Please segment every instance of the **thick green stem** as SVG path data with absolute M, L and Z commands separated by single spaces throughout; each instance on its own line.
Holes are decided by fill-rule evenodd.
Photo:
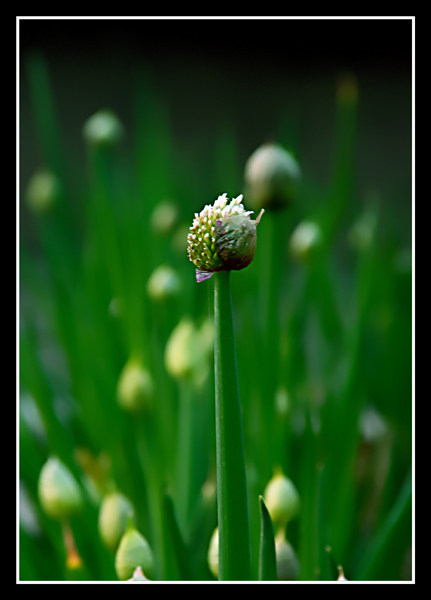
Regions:
M 215 272 L 215 301 L 214 308 L 215 330 L 215 393 L 216 427 L 217 483 L 219 543 L 219 580 L 241 581 L 251 580 L 250 549 L 245 462 L 241 410 L 237 371 L 229 271 Z

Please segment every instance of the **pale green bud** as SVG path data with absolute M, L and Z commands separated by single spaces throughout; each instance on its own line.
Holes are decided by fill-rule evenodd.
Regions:
M 154 559 L 152 550 L 147 540 L 129 521 L 128 527 L 121 539 L 115 557 L 115 567 L 118 578 L 123 581 L 128 580 L 132 578 L 137 568 L 140 567 L 145 577 L 152 579 L 154 570 Z
M 128 498 L 118 491 L 109 492 L 103 499 L 99 511 L 98 524 L 99 534 L 105 546 L 112 551 L 116 549 L 127 528 L 129 518 L 134 515 L 134 511 L 133 506 Z
M 244 193 L 248 204 L 256 210 L 263 208 L 271 210 L 281 209 L 291 204 L 296 195 L 301 176 L 301 171 L 298 163 L 291 154 L 278 144 L 272 143 L 266 143 L 259 147 L 249 158 L 245 166 L 244 179 L 245 188 Z
M 218 574 L 219 552 L 219 534 L 218 527 L 216 527 L 213 532 L 210 539 L 207 555 L 207 562 L 210 570 L 216 579 L 218 579 Z
M 189 317 L 183 317 L 179 323 L 172 332 L 168 340 L 165 350 L 165 365 L 168 372 L 173 378 L 180 379 L 192 379 L 198 382 L 206 375 L 208 368 L 209 358 L 213 348 L 213 337 L 214 333 L 212 324 L 205 321 L 199 330 Z
M 197 267 L 196 272 L 197 282 L 202 281 L 210 277 L 213 272 L 227 270 L 240 270 L 249 265 L 253 260 L 256 248 L 256 227 L 260 220 L 262 212 L 254 222 L 250 217 L 253 211 L 246 211 L 241 203 L 242 194 L 229 203 L 226 194 L 222 194 L 215 202 L 213 206 L 207 204 L 200 213 L 196 213 L 187 238 L 189 259 Z
M 162 301 L 168 298 L 178 295 L 181 289 L 181 281 L 175 269 L 168 265 L 159 265 L 152 273 L 147 283 L 147 294 L 155 301 Z
M 83 129 L 83 134 L 88 143 L 95 146 L 104 147 L 112 146 L 118 143 L 124 135 L 124 129 L 122 124 L 114 112 L 107 110 L 100 110 L 90 117 L 85 123 Z
M 300 565 L 296 554 L 291 544 L 286 540 L 284 531 L 280 531 L 275 538 L 276 563 L 277 565 L 277 579 L 280 581 L 295 581 L 298 577 L 300 569 Z
M 267 485 L 264 492 L 264 500 L 271 517 L 275 530 L 279 530 L 285 527 L 288 522 L 298 514 L 300 506 L 300 500 L 298 492 L 292 481 L 283 474 L 282 470 L 276 470 L 274 475 Z
M 169 233 L 177 223 L 179 212 L 177 204 L 169 200 L 165 200 L 156 205 L 151 215 L 151 227 L 156 233 L 163 234 Z
M 26 198 L 27 204 L 32 211 L 37 214 L 45 214 L 51 211 L 58 202 L 62 192 L 62 187 L 58 178 L 51 172 L 47 170 L 42 170 L 35 173 L 30 180 L 26 192 Z
M 317 222 L 311 221 L 303 221 L 298 224 L 290 236 L 289 245 L 290 251 L 292 255 L 296 260 L 305 262 L 308 259 L 323 245 L 323 234 L 320 226 Z
M 81 509 L 83 505 L 83 498 L 80 486 L 71 472 L 64 463 L 55 457 L 50 457 L 44 465 L 39 476 L 38 487 L 38 493 L 40 504 L 47 515 L 56 520 L 62 520 L 70 517 Z
M 139 360 L 131 358 L 125 365 L 120 375 L 117 387 L 117 399 L 120 406 L 125 410 L 131 412 L 138 412 L 150 408 L 152 403 L 153 387 L 153 380 L 151 374 Z

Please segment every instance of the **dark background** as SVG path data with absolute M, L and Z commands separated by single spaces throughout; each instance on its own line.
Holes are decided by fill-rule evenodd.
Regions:
M 307 179 L 321 186 L 327 185 L 330 173 L 335 111 L 335 87 L 338 76 L 347 70 L 355 75 L 359 90 L 356 176 L 358 195 L 365 195 L 376 188 L 397 212 L 396 220 L 408 242 L 411 228 L 412 52 L 412 19 L 169 19 L 41 19 L 20 19 L 19 27 L 20 61 L 20 182 L 23 186 L 41 162 L 29 98 L 25 62 L 31 51 L 43 52 L 48 65 L 59 124 L 71 160 L 76 162 L 77 175 L 83 173 L 85 156 L 81 130 L 85 120 L 102 107 L 115 110 L 133 138 L 135 84 L 143 72 L 150 77 L 157 95 L 167 108 L 172 135 L 177 148 L 201 160 L 207 160 L 217 127 L 223 122 L 231 123 L 237 132 L 241 164 L 266 139 L 279 137 L 284 131 L 283 142 L 291 146 L 300 160 Z

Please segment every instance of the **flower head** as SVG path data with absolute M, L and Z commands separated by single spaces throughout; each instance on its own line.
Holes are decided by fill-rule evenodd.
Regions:
M 259 215 L 257 220 L 251 220 L 250 216 L 254 211 L 246 211 L 241 203 L 243 196 L 241 195 L 229 202 L 226 193 L 218 197 L 213 206 L 207 204 L 200 213 L 196 213 L 187 238 L 189 259 L 197 267 L 196 272 L 197 281 L 199 282 L 210 277 L 215 271 L 243 269 L 252 262 L 256 247 L 256 227 L 263 211 Z

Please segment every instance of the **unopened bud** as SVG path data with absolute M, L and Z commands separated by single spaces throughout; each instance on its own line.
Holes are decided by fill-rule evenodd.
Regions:
M 125 410 L 131 412 L 138 412 L 149 408 L 152 402 L 153 386 L 153 380 L 150 373 L 138 359 L 130 359 L 125 365 L 120 375 L 117 388 L 117 397 L 119 405 Z
M 244 178 L 245 188 L 244 192 L 248 205 L 257 210 L 263 208 L 270 210 L 281 209 L 291 204 L 296 195 L 298 186 L 301 179 L 301 171 L 298 163 L 292 155 L 279 144 L 267 143 L 259 147 L 249 158 L 245 166 Z
M 218 579 L 218 574 L 219 552 L 219 534 L 218 527 L 216 527 L 213 532 L 210 539 L 207 556 L 207 562 L 210 570 L 216 579 Z
M 77 481 L 69 469 L 57 457 L 50 457 L 44 465 L 39 476 L 38 487 L 38 494 L 41 505 L 46 514 L 56 520 L 62 520 L 68 518 L 81 509 L 83 505 L 83 499 L 81 490 Z
M 278 469 L 267 485 L 264 492 L 264 500 L 271 517 L 275 530 L 279 530 L 285 527 L 288 522 L 299 513 L 300 504 L 300 500 L 298 492 L 292 481 L 284 475 L 282 471 Z
M 177 222 L 179 212 L 177 204 L 169 200 L 165 200 L 156 205 L 151 215 L 151 226 L 154 232 L 161 234 L 170 233 Z
M 300 566 L 297 556 L 291 544 L 286 540 L 284 531 L 280 531 L 275 538 L 275 544 L 277 571 L 277 579 L 280 581 L 294 581 L 298 578 Z
M 154 568 L 154 559 L 152 550 L 146 538 L 132 525 L 130 520 L 128 527 L 121 539 L 115 557 L 115 567 L 118 578 L 123 581 L 128 580 L 132 578 L 137 568 L 140 567 L 145 577 L 152 579 Z
M 62 190 L 59 179 L 51 172 L 46 170 L 42 170 L 35 173 L 30 180 L 26 192 L 26 198 L 27 204 L 32 211 L 37 214 L 45 214 L 51 211 L 53 207 L 58 203 Z
M 83 133 L 84 137 L 89 144 L 94 146 L 105 147 L 113 146 L 119 142 L 123 136 L 124 132 L 124 129 L 122 124 L 114 112 L 107 110 L 100 110 L 90 117 L 85 123 L 83 129 Z
M 105 546 L 114 552 L 127 528 L 129 518 L 134 515 L 134 509 L 129 499 L 121 493 L 117 491 L 109 492 L 103 499 L 99 511 L 98 524 L 99 534 Z
M 176 296 L 180 292 L 181 286 L 181 281 L 176 271 L 170 265 L 159 265 L 152 273 L 147 283 L 147 291 L 150 297 L 155 301 L 162 301 L 168 298 Z
M 289 241 L 290 252 L 295 259 L 299 261 L 305 261 L 311 257 L 321 246 L 323 242 L 323 234 L 321 228 L 317 222 L 311 221 L 303 221 L 297 225 L 292 234 Z

